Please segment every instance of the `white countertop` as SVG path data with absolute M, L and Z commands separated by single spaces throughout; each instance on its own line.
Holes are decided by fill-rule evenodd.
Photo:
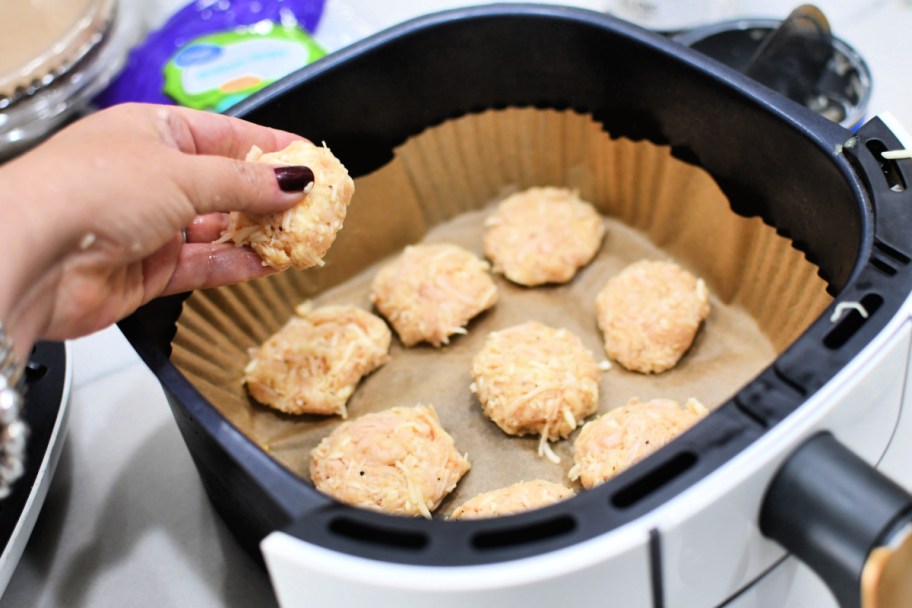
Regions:
M 145 367 L 115 327 L 73 342 L 74 375 L 68 436 L 54 481 L 25 553 L 2 598 L 4 608 L 66 606 L 71 608 L 88 607 L 250 606 L 265 607 L 276 605 L 265 573 L 241 550 L 208 501 L 157 380 Z M 908 60 L 907 36 L 912 35 L 912 3 L 908 0 L 868 0 L 845 3 L 829 0 L 816 2 L 829 17 L 834 32 L 858 50 L 871 65 L 875 87 L 868 115 L 889 111 L 912 131 L 912 69 Z M 349 0 L 348 5 L 357 8 L 363 34 L 423 12 L 466 4 L 447 0 L 383 3 L 382 10 L 368 0 Z M 758 16 L 783 16 L 797 3 L 755 2 L 767 8 Z M 567 2 L 596 9 L 608 2 Z

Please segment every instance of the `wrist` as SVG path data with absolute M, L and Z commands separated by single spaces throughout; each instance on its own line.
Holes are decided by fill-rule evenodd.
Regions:
M 0 324 L 0 499 L 5 498 L 11 492 L 12 484 L 23 475 L 26 445 L 27 427 L 22 419 L 23 398 L 21 377 L 23 369 L 22 360 L 16 354 L 13 345 L 2 324 Z
M 34 341 L 41 336 L 43 307 L 41 293 L 48 288 L 49 277 L 58 253 L 53 244 L 58 241 L 61 228 L 53 226 L 56 222 L 46 221 L 48 216 L 55 217 L 54 205 L 42 203 L 47 194 L 36 175 L 30 173 L 29 163 L 22 163 L 17 159 L 0 167 L 0 212 L 4 220 L 0 225 L 0 239 L 3 254 L 0 260 L 0 323 L 5 329 L 5 335 L 12 341 L 18 361 L 24 361 Z

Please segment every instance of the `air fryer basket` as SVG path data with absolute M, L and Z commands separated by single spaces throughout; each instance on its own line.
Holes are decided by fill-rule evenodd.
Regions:
M 462 9 L 411 21 L 330 56 L 251 97 L 231 111 L 236 116 L 329 143 L 356 178 L 387 164 L 397 146 L 422 130 L 452 118 L 489 109 L 516 107 L 568 109 L 593 116 L 610 135 L 670 146 L 675 157 L 703 168 L 717 181 L 738 215 L 763 218 L 817 266 L 835 300 L 813 324 L 764 371 L 684 436 L 606 484 L 546 509 L 506 518 L 446 523 L 393 517 L 348 507 L 325 497 L 265 453 L 223 418 L 168 359 L 185 296 L 163 298 L 146 306 L 119 324 L 131 343 L 160 380 L 212 502 L 245 547 L 255 554 L 258 541 L 278 528 L 316 545 L 385 562 L 446 566 L 500 562 L 543 553 L 604 534 L 647 513 L 702 480 L 797 409 L 861 351 L 903 305 L 912 287 L 910 221 L 904 209 L 912 200 L 905 188 L 912 176 L 906 167 L 881 158 L 879 152 L 902 146 L 879 120 L 874 119 L 854 134 L 689 49 L 610 17 L 574 9 L 528 5 L 506 5 Z M 899 498 L 872 533 L 880 535 L 909 504 Z M 865 315 L 843 303 L 861 303 Z

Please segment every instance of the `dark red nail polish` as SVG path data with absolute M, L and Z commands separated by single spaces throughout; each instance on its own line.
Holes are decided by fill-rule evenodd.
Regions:
M 280 189 L 285 192 L 302 192 L 307 188 L 308 184 L 312 184 L 315 180 L 313 171 L 309 168 L 305 166 L 289 166 L 287 167 L 277 167 L 274 170 Z

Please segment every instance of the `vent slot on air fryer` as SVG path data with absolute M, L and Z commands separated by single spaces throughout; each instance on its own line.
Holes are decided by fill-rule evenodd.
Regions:
M 897 269 L 887 261 L 873 255 L 870 260 L 871 265 L 881 272 L 888 276 L 893 276 L 897 273 Z
M 427 536 L 417 532 L 405 531 L 363 523 L 347 517 L 339 517 L 332 520 L 329 525 L 329 530 L 339 536 L 361 543 L 390 548 L 409 550 L 420 550 L 425 548 L 429 542 Z
M 894 276 L 898 271 L 898 267 L 908 265 L 910 261 L 909 257 L 892 247 L 880 241 L 875 241 L 873 251 L 870 260 L 871 265 L 888 276 Z
M 824 338 L 823 343 L 830 350 L 838 349 L 848 342 L 851 337 L 860 330 L 867 320 L 871 318 L 884 301 L 880 294 L 870 293 L 863 297 L 860 301 L 851 303 L 843 302 L 840 306 L 847 306 L 838 323 Z
M 525 525 L 501 528 L 491 531 L 476 534 L 472 539 L 472 546 L 479 550 L 494 550 L 532 543 L 536 543 L 571 533 L 576 529 L 576 521 L 568 514 L 546 520 Z
M 899 170 L 895 160 L 883 158 L 882 152 L 888 151 L 886 145 L 880 140 L 873 139 L 866 142 L 866 145 L 868 149 L 879 163 L 889 189 L 895 192 L 902 192 L 906 190 L 906 185 L 901 173 Z
M 690 451 L 684 451 L 678 453 L 657 467 L 626 485 L 612 496 L 611 501 L 615 507 L 623 509 L 631 506 L 658 490 L 663 486 L 669 483 L 695 465 L 697 461 L 697 455 Z

